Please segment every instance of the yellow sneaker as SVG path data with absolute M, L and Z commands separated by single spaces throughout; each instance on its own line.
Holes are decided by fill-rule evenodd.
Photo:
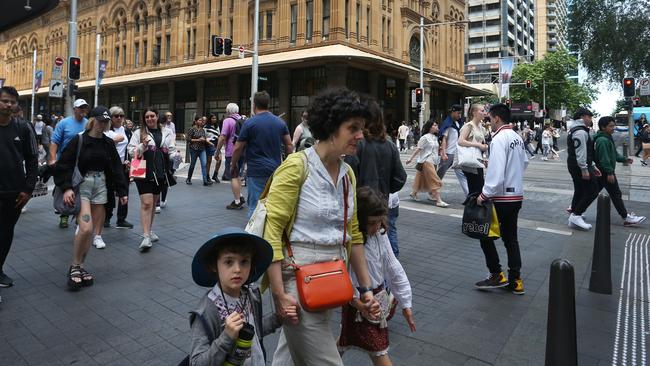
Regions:
M 480 289 L 487 289 L 498 288 L 508 286 L 508 282 L 503 271 L 498 273 L 491 273 L 488 278 L 485 279 L 476 283 L 475 286 Z
M 523 284 L 523 280 L 519 278 L 514 281 L 515 282 L 511 282 L 508 284 L 508 288 L 512 293 L 517 295 L 521 295 L 525 294 L 525 292 Z

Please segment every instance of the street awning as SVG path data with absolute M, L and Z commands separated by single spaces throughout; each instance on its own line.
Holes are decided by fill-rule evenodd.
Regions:
M 357 60 L 366 60 L 407 72 L 419 72 L 419 70 L 411 65 L 343 45 L 333 45 L 296 50 L 265 54 L 259 57 L 259 67 L 275 66 L 287 64 L 299 64 L 321 58 L 349 58 Z M 143 82 L 163 81 L 178 78 L 185 78 L 193 76 L 245 70 L 252 68 L 252 57 L 242 59 L 234 58 L 192 65 L 171 67 L 163 69 L 132 74 L 105 77 L 102 81 L 102 87 L 117 85 L 141 84 Z M 465 83 L 439 75 L 427 73 L 431 77 L 456 87 L 474 91 L 478 93 L 485 92 L 472 87 Z M 94 87 L 95 79 L 79 81 L 77 85 L 80 89 Z M 19 91 L 20 96 L 31 96 L 31 90 L 27 89 Z M 39 88 L 38 95 L 48 94 L 47 86 Z

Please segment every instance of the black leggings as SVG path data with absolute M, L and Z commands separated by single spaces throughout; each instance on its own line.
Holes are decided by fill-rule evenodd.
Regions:
M 475 193 L 480 194 L 482 190 L 484 183 L 484 177 L 482 168 L 478 168 L 478 173 L 471 173 L 464 170 L 463 172 L 467 179 L 468 188 L 469 194 Z

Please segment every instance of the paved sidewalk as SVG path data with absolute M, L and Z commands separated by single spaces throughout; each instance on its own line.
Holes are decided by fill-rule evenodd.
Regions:
M 171 189 L 167 207 L 156 218 L 154 229 L 161 239 L 148 254 L 139 254 L 139 208 L 135 187 L 131 184 L 130 221 L 137 225 L 134 230 L 106 229 L 103 235 L 108 247 L 102 251 L 91 247 L 86 266 L 96 275 L 96 284 L 77 293 L 65 291 L 66 272 L 71 259 L 73 228 L 57 229 L 58 218 L 52 213 L 51 197 L 34 198 L 18 223 L 15 240 L 5 271 L 15 279 L 15 287 L 0 290 L 4 301 L 0 305 L 0 365 L 175 365 L 188 353 L 190 340 L 187 313 L 194 308 L 207 289 L 193 285 L 190 272 L 191 258 L 197 248 L 215 231 L 224 226 L 244 226 L 246 212 L 225 210 L 231 199 L 229 184 L 186 186 L 180 178 L 179 184 Z M 593 233 L 571 232 L 570 236 L 537 230 L 531 225 L 520 229 L 526 296 L 516 296 L 502 290 L 486 292 L 474 290 L 473 284 L 485 276 L 486 270 L 479 243 L 460 234 L 460 219 L 425 202 L 417 203 L 404 201 L 398 224 L 402 262 L 413 286 L 415 315 L 418 331 L 412 334 L 399 313 L 390 323 L 391 356 L 396 365 L 542 365 L 544 361 L 549 267 L 552 260 L 561 256 L 574 264 L 576 277 L 579 359 L 583 365 L 611 364 L 624 242 L 629 232 L 648 233 L 648 225 L 630 229 L 614 224 L 612 238 L 614 295 L 599 295 L 588 292 Z M 551 196 L 546 201 L 543 195 L 525 202 L 521 217 L 534 223 L 563 225 L 566 217 L 561 213 L 568 198 Z M 355 350 L 344 355 L 345 363 L 351 365 L 371 365 L 366 356 Z M 460 194 L 452 181 L 445 189 L 453 210 L 460 210 Z M 270 359 L 277 340 L 277 333 L 264 340 Z M 649 209 L 647 203 L 631 202 L 638 211 Z M 333 316 L 332 329 L 337 332 L 339 314 Z M 503 246 L 498 244 L 499 254 L 506 259 Z M 268 296 L 264 302 L 267 312 L 270 308 Z M 594 221 L 595 213 L 591 211 L 586 214 Z

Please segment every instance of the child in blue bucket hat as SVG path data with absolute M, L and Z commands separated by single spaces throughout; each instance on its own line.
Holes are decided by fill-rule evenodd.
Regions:
M 266 271 L 272 260 L 273 252 L 271 245 L 264 239 L 237 228 L 227 228 L 222 230 L 200 247 L 193 258 L 192 267 L 192 275 L 194 282 L 200 286 L 213 287 L 202 299 L 197 310 L 191 313 L 190 320 L 192 335 L 189 359 L 191 365 L 221 365 L 235 358 L 240 360 L 245 359 L 245 364 L 253 366 L 265 366 L 265 353 L 262 341 L 264 336 L 274 332 L 282 324 L 273 312 L 263 317 L 260 289 L 247 286 L 254 282 Z M 254 334 L 248 346 L 242 349 L 240 339 L 246 338 L 242 333 Z

